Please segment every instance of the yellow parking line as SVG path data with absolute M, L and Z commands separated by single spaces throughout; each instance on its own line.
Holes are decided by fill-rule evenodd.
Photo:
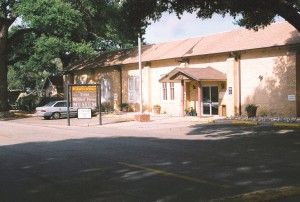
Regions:
M 203 119 L 195 118 L 197 119 L 193 119 L 192 122 L 196 122 L 209 123 L 213 123 L 216 121 L 212 119 Z
M 225 188 L 229 188 L 231 187 L 227 185 L 223 185 L 211 182 L 204 180 L 199 179 L 187 176 L 182 175 L 169 172 L 161 170 L 151 168 L 143 166 L 132 164 L 122 162 L 118 162 L 118 164 L 124 165 L 129 167 L 141 169 L 141 170 L 145 170 L 149 171 L 163 175 L 170 176 L 181 179 L 185 180 L 202 184 L 206 184 L 214 186 L 217 186 Z
M 278 127 L 295 127 L 299 128 L 300 126 L 300 124 L 298 123 L 274 123 L 273 126 Z
M 259 125 L 259 122 L 255 121 L 239 121 L 235 120 L 231 122 L 233 123 L 231 124 L 249 125 Z

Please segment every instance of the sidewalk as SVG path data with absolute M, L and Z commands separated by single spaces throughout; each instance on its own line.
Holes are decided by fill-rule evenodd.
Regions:
M 245 117 L 204 117 L 200 118 L 195 116 L 183 116 L 176 114 L 172 115 L 168 114 L 162 114 L 158 115 L 150 114 L 150 122 L 139 122 L 134 120 L 134 115 L 139 113 L 109 113 L 107 114 L 102 114 L 102 125 L 120 124 L 121 123 L 128 125 L 147 125 L 149 126 L 157 124 L 167 124 L 186 123 L 187 125 L 205 123 L 210 124 L 218 123 L 222 123 L 240 125 L 271 125 L 275 127 L 279 127 L 300 128 L 300 120 L 298 119 L 279 118 L 259 117 L 248 119 Z M 0 117 L 0 121 L 10 121 L 26 123 L 34 124 L 49 125 L 56 125 L 67 126 L 68 124 L 68 119 L 49 120 L 45 120 L 41 117 L 36 117 L 35 114 L 29 114 L 22 112 L 10 112 L 8 117 Z M 92 119 L 84 119 L 70 118 L 70 126 L 92 126 L 101 125 L 99 116 L 95 117 L 92 117 Z

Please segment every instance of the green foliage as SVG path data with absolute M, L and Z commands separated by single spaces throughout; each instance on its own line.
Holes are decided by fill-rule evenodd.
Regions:
M 123 15 L 122 10 L 122 2 L 117 0 L 19 0 L 1 1 L 0 12 L 0 99 L 0 111 L 7 110 L 7 74 L 9 78 L 9 86 L 14 88 L 39 86 L 44 76 L 60 74 L 63 68 L 75 62 L 84 58 L 91 57 L 100 51 L 131 47 L 136 43 L 136 35 L 132 34 L 131 27 L 122 24 Z M 22 20 L 20 24 L 12 26 L 16 19 Z
M 98 51 L 111 50 L 122 48 L 132 47 L 135 41 L 129 39 L 120 31 L 118 19 L 121 17 L 120 9 L 120 5 L 118 1 L 93 0 L 26 0 L 16 5 L 14 9 L 16 14 L 22 18 L 22 24 L 14 26 L 10 29 L 9 36 L 13 41 L 9 45 L 9 83 L 10 87 L 18 87 L 25 86 L 34 88 L 37 84 L 44 76 L 61 74 L 64 67 L 69 65 L 78 60 L 85 58 L 93 57 Z
M 128 107 L 129 107 L 129 104 L 125 102 L 123 104 L 122 102 L 119 106 L 121 107 L 119 108 Z
M 247 112 L 256 111 L 258 107 L 257 105 L 253 104 L 247 104 L 245 109 L 246 111 Z
M 34 28 L 50 35 L 59 37 L 72 38 L 82 37 L 86 34 L 86 30 L 84 28 L 82 13 L 74 8 L 72 6 L 70 3 L 60 0 L 28 0 L 20 2 L 16 9 L 16 13 L 21 17 L 24 22 L 26 22 L 28 27 Z
M 237 25 L 244 26 L 249 29 L 257 30 L 266 26 L 273 22 L 276 16 L 280 16 L 289 22 L 300 32 L 300 5 L 299 0 L 292 0 L 288 1 L 282 0 L 253 0 L 249 1 L 233 0 L 193 0 L 189 1 L 183 0 L 176 0 L 172 1 L 168 0 L 142 0 L 137 2 L 136 0 L 126 0 L 124 4 L 124 21 L 128 20 L 131 24 L 128 25 L 135 27 L 131 29 L 143 33 L 145 27 L 149 25 L 149 19 L 156 21 L 160 18 L 162 12 L 173 12 L 177 14 L 178 18 L 186 12 L 192 13 L 196 12 L 198 17 L 204 19 L 211 18 L 213 14 L 219 14 L 223 16 L 229 14 L 235 18 Z

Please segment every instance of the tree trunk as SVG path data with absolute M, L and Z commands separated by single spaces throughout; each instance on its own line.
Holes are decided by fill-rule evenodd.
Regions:
M 7 62 L 8 61 L 7 57 L 7 50 L 8 30 L 8 26 L 4 23 L 0 25 L 0 112 L 4 112 L 9 110 L 8 99 L 8 86 L 7 75 L 8 71 Z

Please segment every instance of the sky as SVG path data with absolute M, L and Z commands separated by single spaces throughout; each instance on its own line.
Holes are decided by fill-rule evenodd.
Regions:
M 214 15 L 211 19 L 207 19 L 203 20 L 198 18 L 196 18 L 196 14 L 184 13 L 181 19 L 178 19 L 175 14 L 164 13 L 161 19 L 157 22 L 151 24 L 146 30 L 146 34 L 143 36 L 148 44 L 161 42 L 172 41 L 189 38 L 212 34 L 217 33 L 234 30 L 235 29 L 242 29 L 239 26 L 234 24 L 234 19 L 230 16 L 225 16 L 225 18 L 219 15 Z M 277 17 L 276 21 L 284 21 Z

